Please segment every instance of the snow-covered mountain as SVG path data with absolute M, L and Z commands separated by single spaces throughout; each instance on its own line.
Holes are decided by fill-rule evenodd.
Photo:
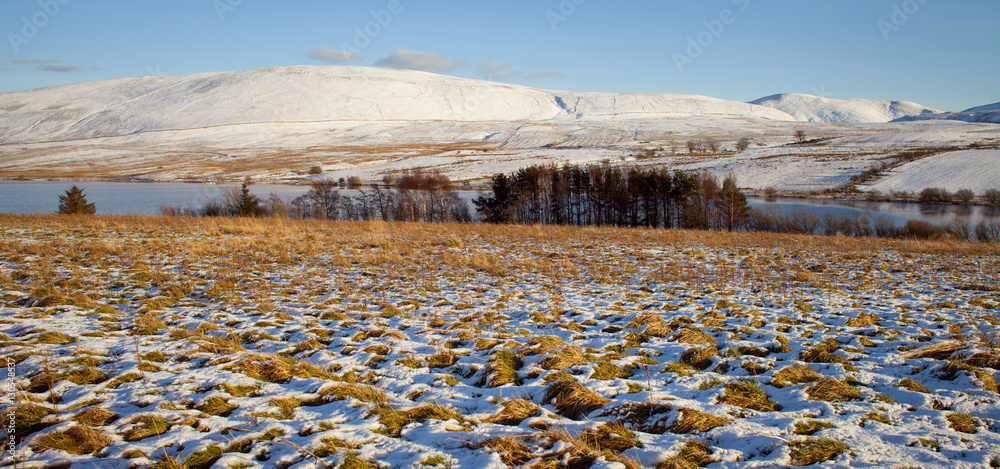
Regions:
M 298 66 L 170 77 L 134 78 L 82 83 L 0 95 L 0 143 L 50 142 L 130 135 L 140 133 L 211 128 L 240 125 L 339 122 L 453 121 L 458 122 L 510 122 L 564 119 L 685 115 L 708 115 L 757 118 L 781 121 L 792 120 L 787 114 L 769 108 L 701 96 L 555 92 L 492 82 L 457 78 L 421 72 L 356 67 Z
M 121 178 L 172 181 L 238 180 L 245 176 L 270 180 L 299 180 L 318 165 L 328 178 L 358 176 L 372 181 L 408 168 L 435 168 L 458 180 L 473 180 L 535 164 L 589 164 L 606 161 L 638 161 L 687 169 L 737 173 L 746 187 L 781 187 L 807 191 L 835 187 L 873 164 L 864 155 L 882 155 L 901 148 L 954 147 L 1000 140 L 1000 129 L 993 125 L 940 120 L 912 123 L 885 123 L 899 115 L 943 116 L 916 104 L 781 95 L 763 100 L 761 105 L 692 95 L 591 93 L 547 90 L 412 71 L 357 67 L 300 66 L 167 77 L 146 77 L 93 82 L 0 94 L 0 177 L 55 178 Z M 786 147 L 799 131 L 823 141 L 823 145 Z M 735 152 L 744 137 L 752 143 L 747 150 Z
M 1000 111 L 1000 102 L 995 103 L 976 107 L 968 109 L 962 112 L 975 112 L 996 111 Z
M 772 108 L 787 113 L 800 122 L 851 123 L 881 123 L 890 122 L 904 117 L 940 114 L 941 111 L 933 110 L 912 102 L 862 99 L 833 99 L 804 94 L 778 94 L 755 100 L 750 103 Z

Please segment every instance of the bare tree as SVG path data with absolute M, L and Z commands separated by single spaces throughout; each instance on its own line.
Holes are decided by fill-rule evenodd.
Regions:
M 748 138 L 744 137 L 737 141 L 736 147 L 739 152 L 745 151 L 749 146 L 750 145 L 750 141 Z
M 806 132 L 803 130 L 800 130 L 796 131 L 795 136 L 798 142 L 803 144 L 806 140 Z

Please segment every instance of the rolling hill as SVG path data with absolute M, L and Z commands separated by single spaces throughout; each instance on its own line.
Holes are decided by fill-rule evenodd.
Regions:
M 412 168 L 438 169 L 454 179 L 473 180 L 535 164 L 587 164 L 606 161 L 628 162 L 721 172 L 738 171 L 749 188 L 764 185 L 806 191 L 837 187 L 879 159 L 907 149 L 1000 144 L 997 126 L 952 121 L 888 122 L 900 116 L 937 116 L 944 115 L 912 103 L 863 100 L 830 100 L 802 95 L 776 95 L 750 104 L 696 95 L 596 93 L 548 90 L 411 71 L 359 67 L 297 66 L 167 77 L 129 78 L 76 84 L 0 94 L 0 178 L 75 178 L 212 181 L 241 179 L 245 176 L 274 181 L 298 181 L 317 165 L 329 178 L 358 175 L 368 180 Z M 823 143 L 796 147 L 798 130 Z M 736 152 L 740 139 L 749 139 L 749 149 Z
M 940 114 L 941 111 L 933 110 L 912 102 L 862 99 L 833 99 L 803 94 L 779 94 L 759 99 L 751 102 L 753 104 L 770 107 L 793 116 L 797 121 L 806 122 L 847 123 L 881 123 L 890 122 L 903 117 Z

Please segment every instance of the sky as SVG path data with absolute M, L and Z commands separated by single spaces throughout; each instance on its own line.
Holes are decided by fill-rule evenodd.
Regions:
M 0 3 L 0 93 L 85 81 L 142 76 L 177 75 L 295 65 L 345 65 L 411 69 L 558 90 L 640 93 L 697 94 L 745 102 L 778 93 L 805 93 L 831 98 L 863 98 L 913 101 L 934 109 L 955 111 L 1000 101 L 1000 4 L 995 0 L 619 0 L 511 0 L 500 2 L 441 0 L 268 1 L 262 0 L 5 0 Z

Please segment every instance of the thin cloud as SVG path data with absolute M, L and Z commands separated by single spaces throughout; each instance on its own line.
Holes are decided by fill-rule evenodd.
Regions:
M 493 81 L 506 81 L 511 79 L 520 75 L 520 72 L 512 69 L 510 65 L 496 61 L 489 61 L 477 64 L 474 67 L 482 79 Z
M 554 69 L 555 67 L 550 64 L 543 62 L 535 62 L 531 64 L 531 66 L 537 68 L 550 69 Z
M 376 66 L 386 68 L 413 70 L 432 72 L 446 72 L 465 67 L 466 63 L 463 61 L 450 59 L 434 52 L 422 52 L 403 49 L 399 49 L 392 54 L 381 58 L 375 64 Z
M 317 47 L 311 51 L 308 55 L 309 58 L 320 61 L 332 63 L 346 63 L 363 60 L 361 56 L 350 52 L 338 50 L 328 47 Z
M 57 64 L 61 61 L 57 60 L 37 59 L 18 59 L 13 61 L 13 63 L 18 64 L 24 65 L 45 64 Z
M 36 69 L 40 71 L 50 71 L 64 73 L 69 73 L 76 72 L 82 70 L 82 67 L 78 65 L 39 65 Z
M 539 81 L 549 79 L 556 79 L 565 77 L 562 73 L 557 72 L 540 72 L 536 73 L 533 73 L 525 76 L 524 79 L 530 81 Z

